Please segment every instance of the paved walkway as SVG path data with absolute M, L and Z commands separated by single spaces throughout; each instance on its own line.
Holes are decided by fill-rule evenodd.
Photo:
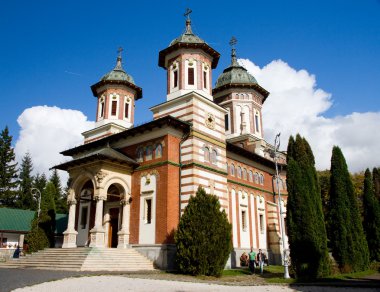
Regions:
M 92 277 L 71 278 L 35 285 L 35 286 L 16 289 L 14 292 L 58 292 L 63 291 L 90 292 L 100 291 L 115 292 L 125 291 L 144 292 L 154 292 L 158 291 L 175 292 L 209 291 L 228 292 L 232 291 L 241 292 L 246 292 L 254 290 L 256 292 L 273 292 L 306 291 L 310 292 L 327 291 L 346 292 L 357 291 L 379 291 L 375 288 L 328 287 L 302 286 L 293 287 L 273 285 L 259 286 L 230 286 L 210 284 L 173 281 L 132 278 L 121 276 L 94 276 Z

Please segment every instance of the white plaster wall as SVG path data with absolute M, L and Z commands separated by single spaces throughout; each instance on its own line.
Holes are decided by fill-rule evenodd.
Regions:
M 257 220 L 258 224 L 257 225 L 259 237 L 259 248 L 264 249 L 268 248 L 267 247 L 267 226 L 265 212 L 265 201 L 263 196 L 258 196 L 256 197 L 257 209 Z M 264 231 L 262 233 L 260 226 L 260 215 L 264 215 L 263 216 Z
M 232 189 L 230 194 L 231 196 L 231 210 L 232 216 L 231 221 L 233 229 L 233 247 L 238 247 L 237 229 L 236 212 L 236 193 L 234 189 Z
M 252 242 L 252 246 L 255 248 L 257 248 L 256 230 L 257 230 L 256 219 L 256 213 L 257 213 L 254 207 L 254 201 L 255 199 L 253 194 L 250 194 L 250 208 L 251 212 L 250 223 L 252 227 L 252 234 L 251 236 L 253 240 Z
M 156 215 L 156 175 L 150 175 L 150 184 L 147 184 L 147 177 L 145 176 L 141 178 L 141 187 L 140 202 L 139 233 L 139 244 L 155 244 L 155 237 Z M 151 223 L 147 224 L 145 220 L 145 213 L 144 215 L 145 209 L 145 198 L 152 198 L 152 212 Z
M 2 236 L 3 238 L 7 238 L 7 248 L 10 244 L 12 248 L 16 245 L 16 248 L 19 243 L 20 234 L 14 233 L 1 233 L 3 234 Z

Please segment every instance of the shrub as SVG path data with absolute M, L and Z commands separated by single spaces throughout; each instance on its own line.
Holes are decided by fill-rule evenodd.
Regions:
M 222 212 L 218 197 L 207 194 L 203 188 L 199 186 L 196 196 L 190 198 L 189 202 L 180 220 L 178 229 L 175 235 L 175 240 L 177 251 L 176 262 L 180 271 L 185 274 L 197 275 L 220 276 L 224 268 L 232 249 L 231 234 L 232 227 L 228 221 L 227 216 L 224 210 Z

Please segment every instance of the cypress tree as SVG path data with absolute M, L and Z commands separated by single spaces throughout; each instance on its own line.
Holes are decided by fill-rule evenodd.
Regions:
M 15 163 L 15 155 L 14 150 L 11 145 L 12 141 L 12 136 L 9 135 L 9 131 L 7 125 L 0 135 L 0 205 L 11 207 L 16 207 L 16 194 L 15 190 L 17 185 L 17 163 Z
M 371 260 L 380 261 L 380 209 L 379 202 L 375 199 L 374 192 L 373 183 L 371 173 L 368 168 L 365 172 L 363 202 L 364 219 L 363 224 L 368 244 L 370 255 Z
M 287 187 L 288 191 L 287 212 L 287 224 L 289 239 L 291 261 L 297 278 L 319 278 L 330 274 L 330 261 L 328 257 L 327 240 L 318 179 L 314 164 L 315 163 L 312 151 L 306 140 L 297 134 L 296 140 L 291 136 L 288 143 L 287 170 Z
M 231 234 L 232 229 L 225 212 L 220 210 L 221 208 L 218 197 L 212 195 L 208 195 L 203 188 L 199 187 L 196 196 L 190 198 L 189 202 L 180 220 L 177 232 L 175 234 L 175 241 L 177 250 L 176 261 L 181 272 L 186 274 L 199 275 L 220 276 L 223 270 L 232 249 Z
M 377 199 L 377 200 L 380 204 L 380 169 L 375 167 L 374 169 L 373 167 L 373 178 L 374 192 L 375 192 L 374 194 Z
M 332 249 L 332 253 L 339 267 L 342 272 L 353 272 L 367 270 L 369 262 L 369 256 L 368 247 L 361 222 L 360 214 L 357 201 L 352 182 L 343 153 L 339 147 L 334 146 L 332 151 L 330 177 L 329 205 L 328 220 L 330 245 Z
M 52 182 L 48 182 L 45 188 L 42 193 L 41 208 L 40 221 L 39 225 L 44 231 L 50 243 L 50 247 L 54 247 L 55 241 L 56 217 L 56 210 L 54 198 L 56 192 L 54 184 Z
M 29 153 L 26 153 L 23 158 L 21 164 L 18 183 L 19 185 L 19 189 L 18 208 L 36 210 L 36 203 L 34 198 L 33 198 L 31 190 L 33 186 L 33 182 L 34 178 L 32 175 L 33 166 L 31 157 Z

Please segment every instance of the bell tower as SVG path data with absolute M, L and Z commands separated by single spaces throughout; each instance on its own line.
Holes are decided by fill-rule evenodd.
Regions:
M 134 126 L 134 115 L 135 101 L 142 98 L 142 89 L 135 84 L 132 76 L 126 73 L 122 66 L 122 48 L 119 49 L 115 68 L 103 76 L 100 81 L 90 87 L 97 100 L 96 121 L 94 129 L 82 133 L 85 139 L 85 143 L 88 143 L 110 135 L 115 134 L 130 128 Z

